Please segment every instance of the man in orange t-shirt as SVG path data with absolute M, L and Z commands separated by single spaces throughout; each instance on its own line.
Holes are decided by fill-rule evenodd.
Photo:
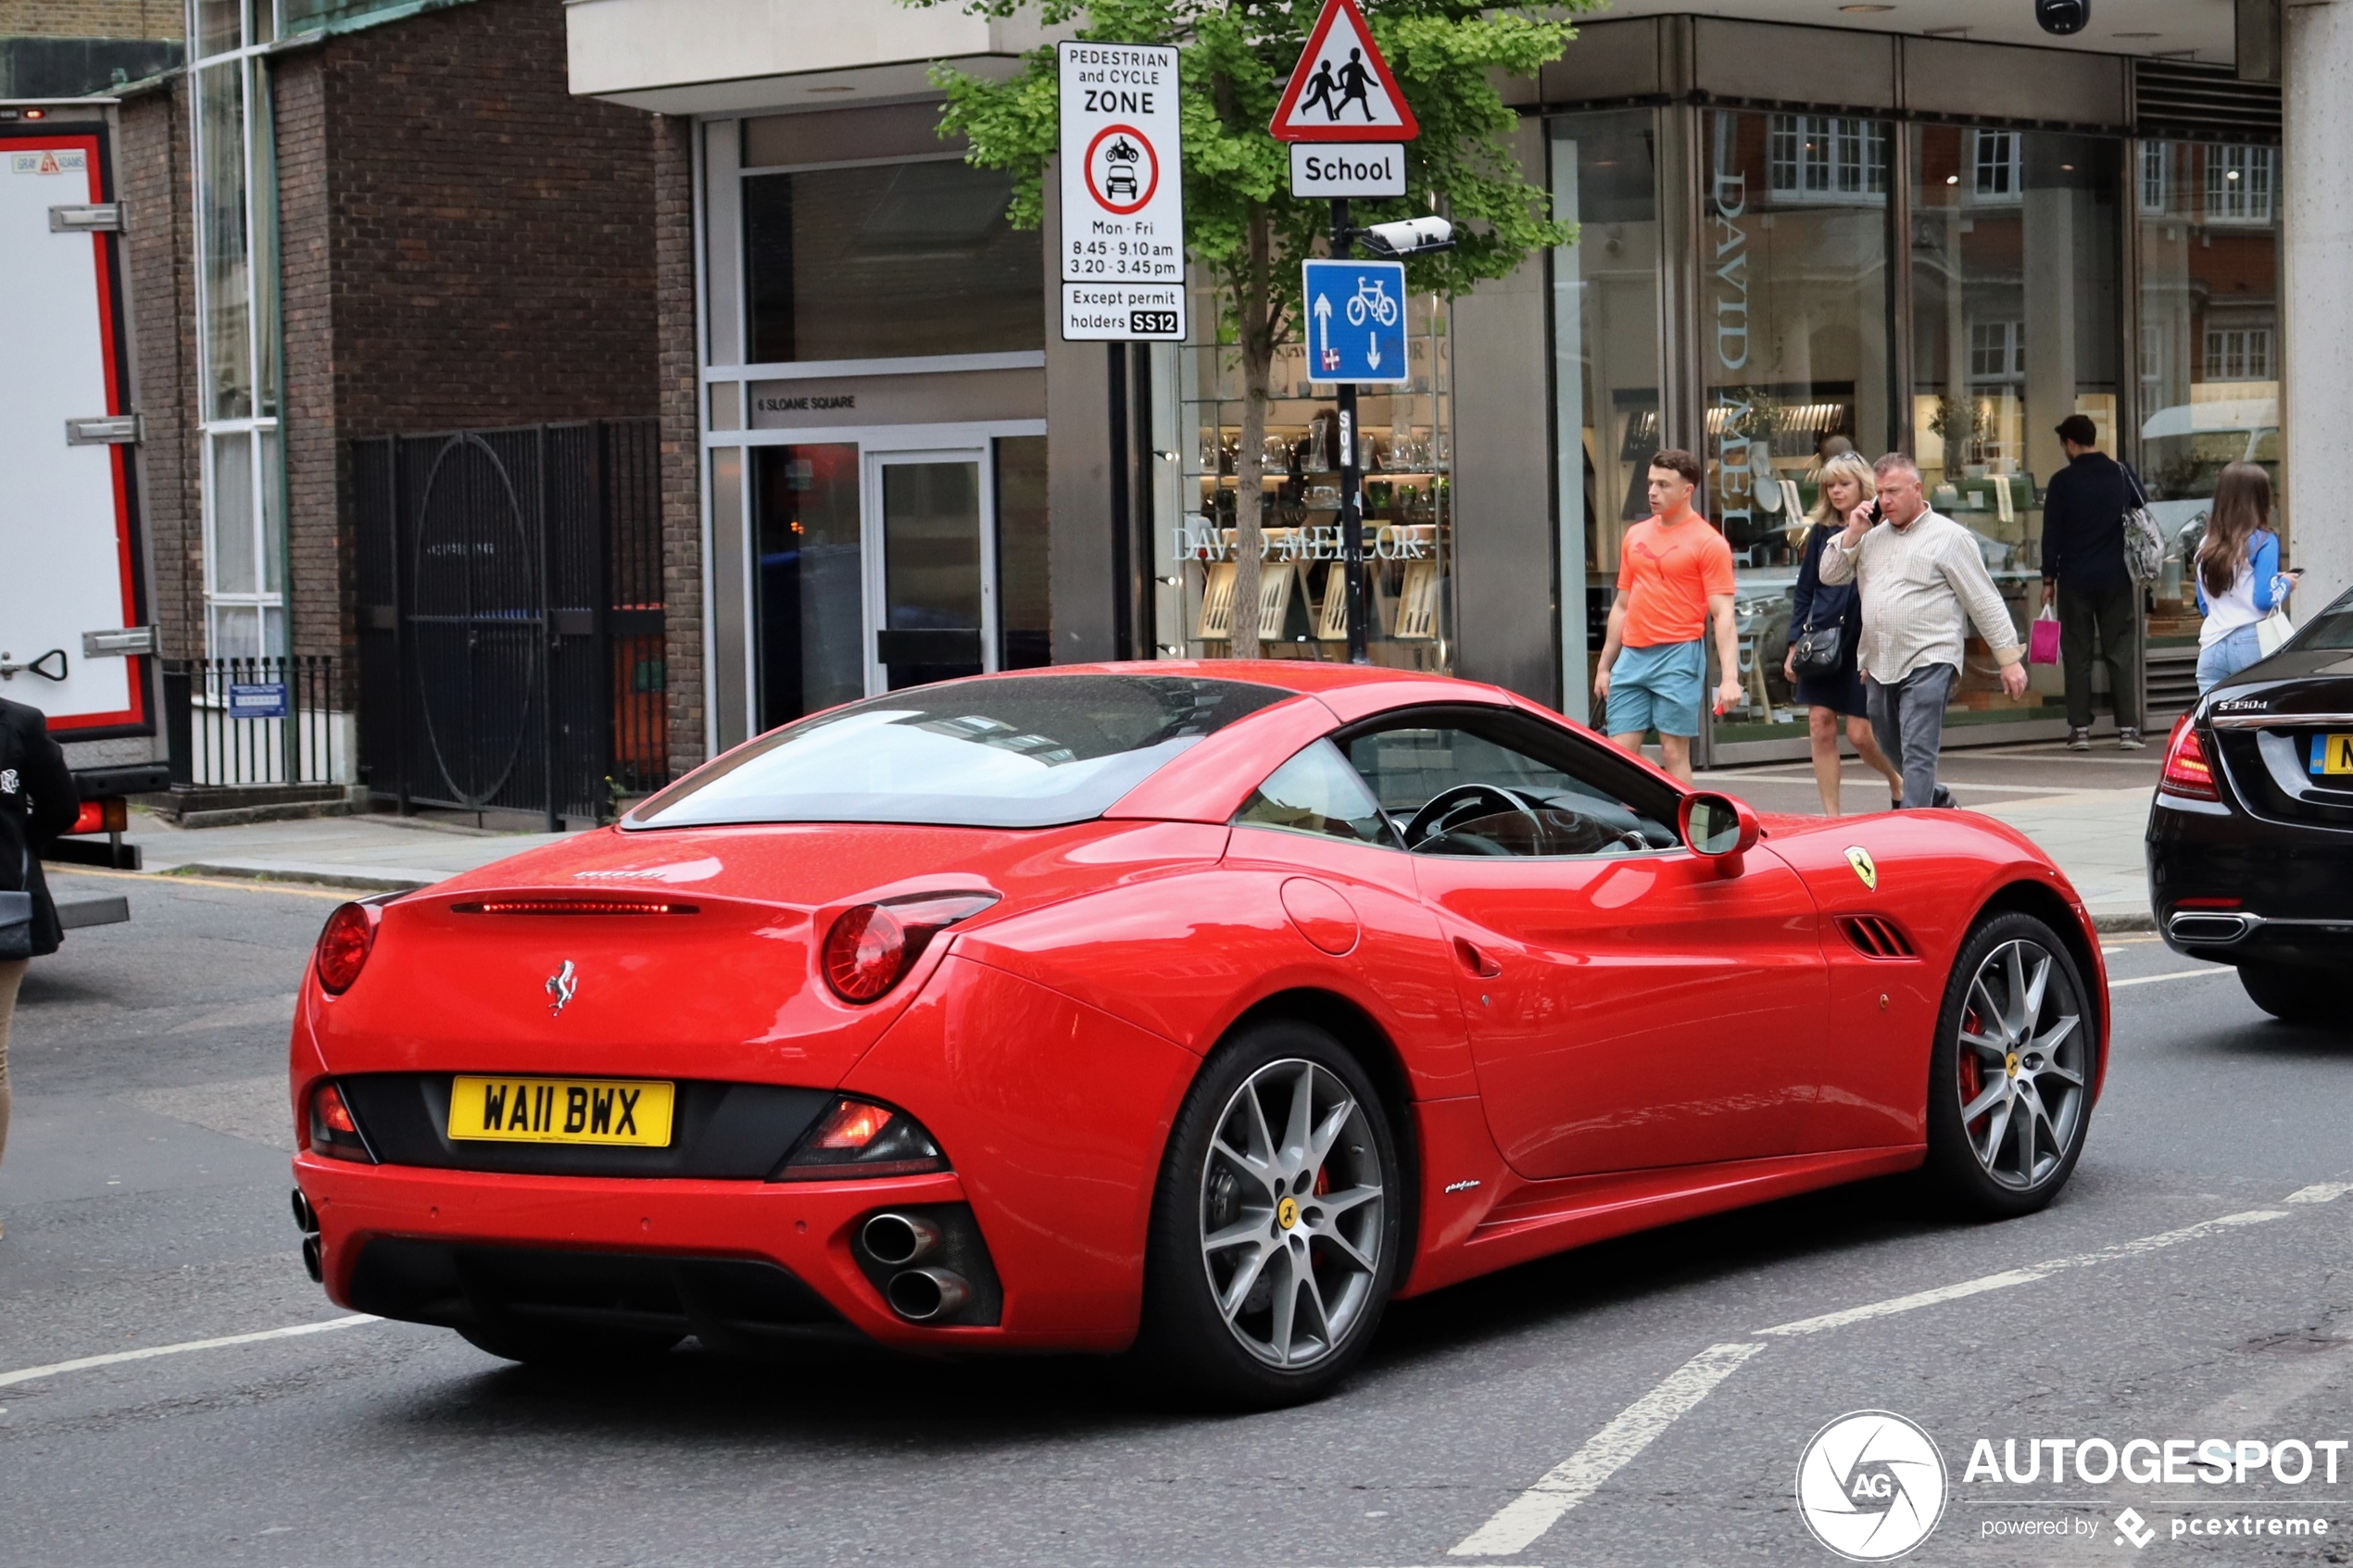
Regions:
M 1692 781 L 1691 745 L 1698 731 L 1705 671 L 1704 634 L 1712 620 L 1723 681 L 1717 694 L 1717 711 L 1743 701 L 1734 615 L 1735 578 L 1730 550 L 1724 537 L 1690 505 L 1704 470 L 1693 454 L 1667 448 L 1651 458 L 1648 489 L 1655 515 L 1629 529 L 1622 542 L 1620 575 L 1594 683 L 1594 694 L 1605 706 L 1604 721 L 1614 744 L 1639 756 L 1645 731 L 1657 730 L 1665 769 L 1686 784 Z

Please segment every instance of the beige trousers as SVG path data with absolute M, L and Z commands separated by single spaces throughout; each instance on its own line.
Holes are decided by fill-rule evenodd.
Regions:
M 10 1110 L 11 1099 L 7 1073 L 7 1050 L 11 1021 L 19 985 L 28 967 L 27 960 L 0 961 L 0 1156 L 5 1154 Z

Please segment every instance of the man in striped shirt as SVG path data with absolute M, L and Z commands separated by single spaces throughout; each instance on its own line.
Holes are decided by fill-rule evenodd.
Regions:
M 1910 456 L 1891 452 L 1873 464 L 1879 490 L 1875 505 L 1858 508 L 1848 527 L 1823 548 L 1819 571 L 1823 583 L 1860 584 L 1863 621 L 1859 650 L 1873 727 L 1881 749 L 1903 769 L 1905 809 L 1954 804 L 1949 791 L 1935 781 L 1945 706 L 1960 673 L 1967 625 L 1971 622 L 1997 657 L 2005 693 L 2023 696 L 2028 680 L 2023 646 L 2007 606 L 1994 583 L 1973 533 L 1927 507 L 1918 467 Z

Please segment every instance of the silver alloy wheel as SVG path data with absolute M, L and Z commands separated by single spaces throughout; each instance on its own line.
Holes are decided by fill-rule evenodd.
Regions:
M 2086 1105 L 2087 1046 L 2082 1003 L 2070 974 L 2043 945 L 2031 939 L 2016 939 L 1997 945 L 1981 964 L 1965 998 L 1956 1056 L 1962 1130 L 1980 1166 L 1994 1182 L 2014 1190 L 2031 1190 L 2057 1169 L 2071 1146 Z
M 1293 1059 L 1264 1065 L 1237 1089 L 1218 1116 L 1202 1171 L 1199 1210 L 1202 1256 L 1214 1298 L 1228 1329 L 1253 1356 L 1274 1366 L 1298 1369 L 1321 1360 L 1340 1346 L 1372 1298 L 1382 1262 L 1385 1190 L 1378 1147 L 1364 1109 L 1338 1075 L 1313 1062 Z

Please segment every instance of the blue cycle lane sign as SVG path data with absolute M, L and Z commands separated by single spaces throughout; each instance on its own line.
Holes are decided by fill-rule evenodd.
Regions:
M 1408 381 L 1405 313 L 1405 268 L 1401 261 L 1312 259 L 1303 262 L 1307 343 L 1312 380 L 1327 383 L 1397 383 Z

